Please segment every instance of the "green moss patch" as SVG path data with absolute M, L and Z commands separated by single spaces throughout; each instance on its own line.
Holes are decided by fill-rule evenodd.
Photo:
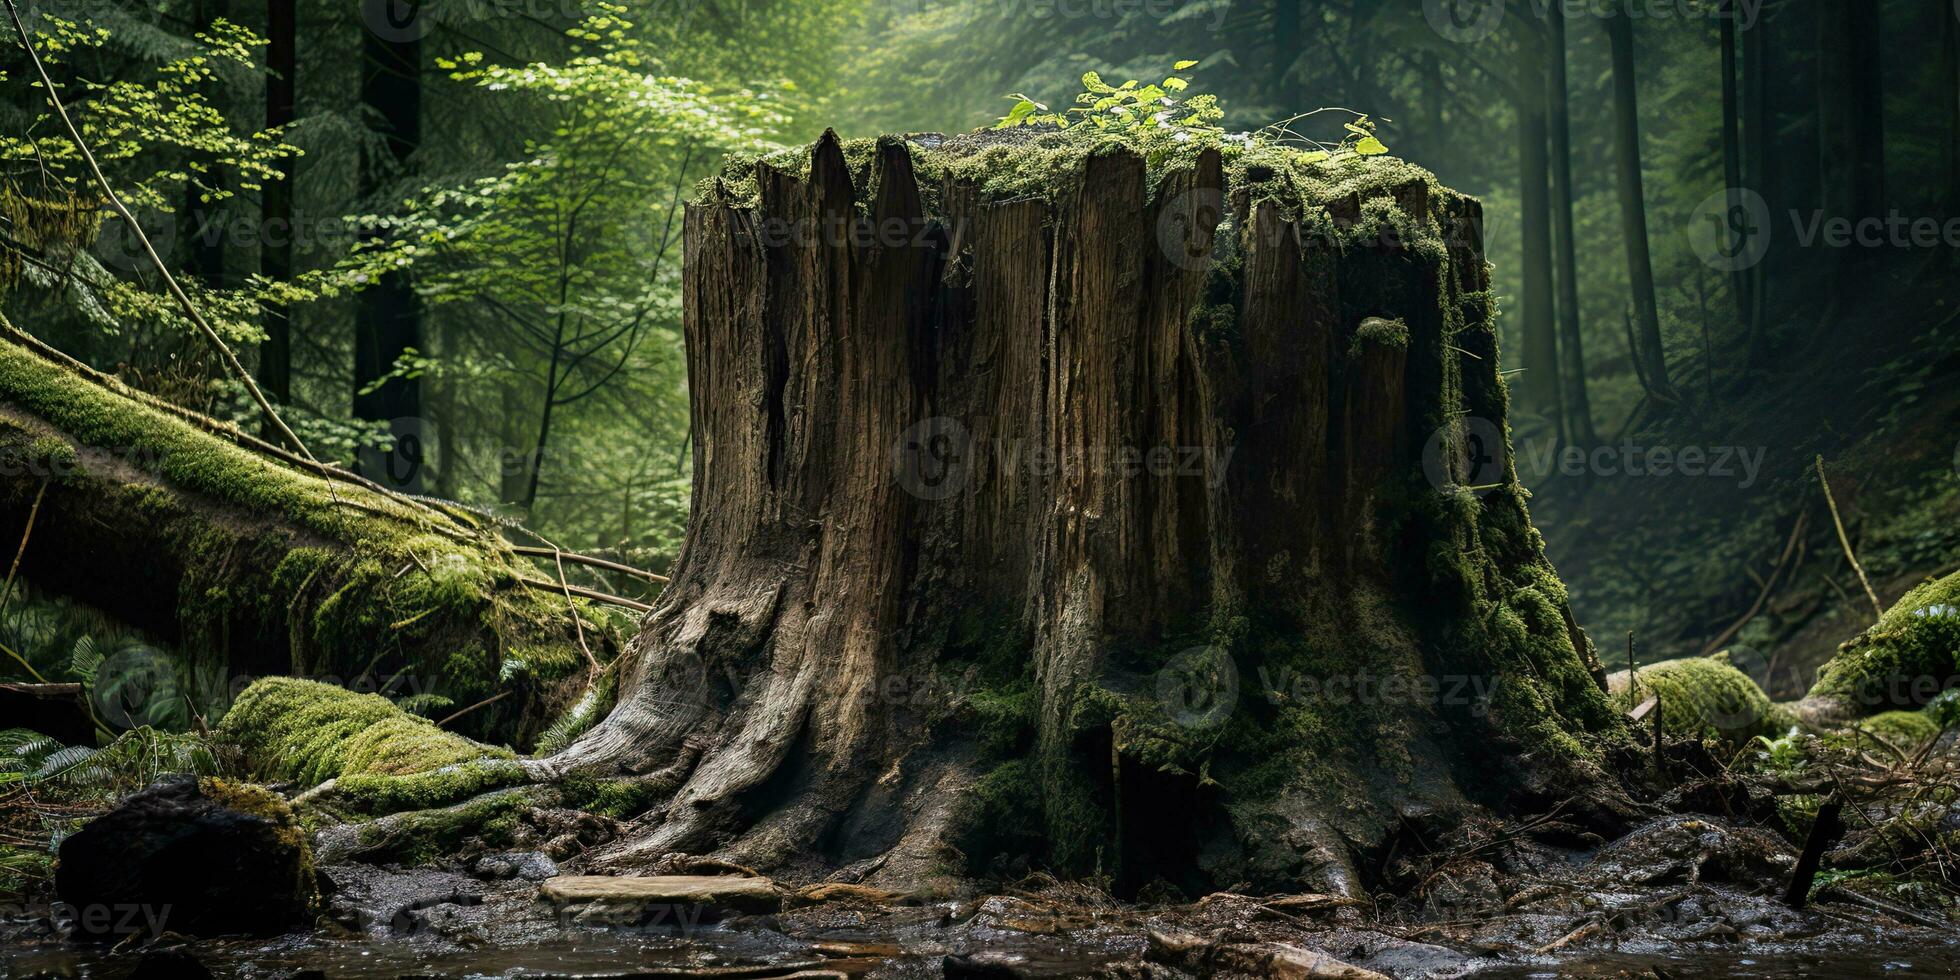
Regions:
M 1650 697 L 1658 696 L 1663 731 L 1673 735 L 1711 737 L 1737 745 L 1759 735 L 1774 738 L 1785 732 L 1795 721 L 1787 709 L 1773 703 L 1754 680 L 1721 657 L 1702 657 L 1667 661 L 1639 668 L 1629 688 L 1617 696 L 1618 703 L 1628 710 Z
M 240 746 L 251 769 L 262 777 L 290 780 L 312 787 L 329 779 L 353 780 L 355 786 L 364 785 L 357 777 L 397 777 L 424 774 L 479 761 L 514 758 L 508 750 L 486 746 L 444 731 L 425 719 L 409 714 L 379 695 L 354 693 L 335 686 L 302 679 L 281 677 L 258 680 L 242 693 L 218 729 L 219 737 Z M 438 796 L 460 791 L 456 785 L 491 778 L 484 770 L 457 769 L 411 782 L 396 782 L 388 792 L 411 797 L 424 794 Z M 377 782 L 369 788 L 382 793 Z

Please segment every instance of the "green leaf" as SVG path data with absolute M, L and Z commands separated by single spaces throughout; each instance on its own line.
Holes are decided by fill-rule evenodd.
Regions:
M 1173 64 L 1173 71 L 1183 71 L 1195 67 L 1200 63 L 1196 60 L 1182 60 Z
M 1370 136 L 1359 141 L 1356 145 L 1355 149 L 1358 154 L 1365 156 L 1386 155 L 1390 149 L 1376 137 Z

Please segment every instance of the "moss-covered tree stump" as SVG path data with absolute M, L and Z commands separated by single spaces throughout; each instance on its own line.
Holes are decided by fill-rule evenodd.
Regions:
M 1506 410 L 1476 204 L 1402 162 L 1348 158 L 1313 165 L 1268 148 L 1164 140 L 1150 145 L 1021 134 L 840 143 L 734 163 L 686 213 L 684 303 L 692 395 L 695 515 L 673 581 L 637 639 L 617 710 L 550 765 L 610 774 L 670 771 L 679 784 L 601 864 L 632 868 L 681 851 L 767 867 L 838 868 L 896 885 L 938 872 L 985 872 L 997 858 L 1142 884 L 1358 887 L 1355 865 L 1401 826 L 1446 818 L 1473 803 L 1528 808 L 1586 784 L 1602 746 L 1625 732 L 1535 531 L 1502 436 Z

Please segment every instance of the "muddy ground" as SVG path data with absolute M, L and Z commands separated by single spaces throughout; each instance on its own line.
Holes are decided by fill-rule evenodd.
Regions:
M 573 976 L 608 977 L 1052 977 L 1339 976 L 1440 977 L 1955 976 L 1960 964 L 1960 932 L 1912 910 L 1880 911 L 1851 893 L 1826 889 L 1803 911 L 1780 900 L 1797 855 L 1782 837 L 1706 815 L 1668 815 L 1648 821 L 1618 840 L 1576 849 L 1539 840 L 1529 824 L 1475 823 L 1458 828 L 1402 870 L 1422 874 L 1404 898 L 1375 902 L 1321 895 L 1248 896 L 1221 892 L 1175 905 L 1121 903 L 1089 886 L 1036 876 L 989 894 L 927 902 L 876 903 L 850 893 L 770 915 L 743 915 L 702 905 L 554 903 L 541 894 L 540 883 L 579 868 L 535 853 L 489 854 L 444 870 L 337 865 L 324 870 L 331 888 L 320 930 L 268 940 L 191 942 L 176 937 L 115 949 L 68 943 L 45 906 L 9 909 L 4 958 L 7 976 L 119 977 L 150 969 L 246 977 Z

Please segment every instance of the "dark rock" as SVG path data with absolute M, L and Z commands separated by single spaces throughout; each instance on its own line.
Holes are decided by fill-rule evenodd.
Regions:
M 290 808 L 276 796 L 260 788 L 210 779 L 174 776 L 138 793 L 61 843 L 55 881 L 57 895 L 68 907 L 74 937 L 108 942 L 166 931 L 201 936 L 234 934 L 275 935 L 309 922 L 317 895 L 310 852 Z
M 477 861 L 473 872 L 479 877 L 490 879 L 504 879 L 517 878 L 529 881 L 542 881 L 560 874 L 557 864 L 546 854 L 534 851 L 496 853 L 485 855 Z

